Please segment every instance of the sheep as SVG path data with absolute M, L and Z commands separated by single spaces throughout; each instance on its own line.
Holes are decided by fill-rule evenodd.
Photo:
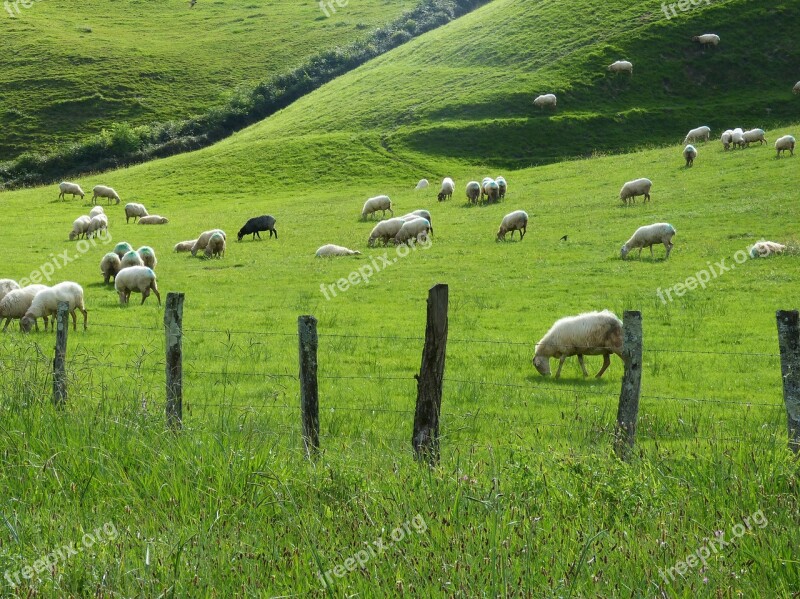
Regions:
M 84 294 L 81 286 L 73 282 L 62 282 L 52 287 L 39 291 L 35 296 L 30 307 L 22 318 L 20 323 L 22 331 L 28 333 L 38 317 L 56 316 L 58 309 L 58 303 L 67 301 L 73 322 L 73 330 L 77 330 L 76 310 L 80 310 L 84 316 L 83 327 L 86 331 L 88 315 L 84 305 Z M 55 317 L 51 328 L 55 329 Z
M 361 215 L 363 220 L 366 220 L 366 217 L 380 210 L 382 211 L 382 217 L 385 217 L 385 211 L 388 209 L 393 218 L 392 202 L 389 197 L 385 195 L 381 195 L 368 199 L 365 203 L 362 209 Z
M 355 250 L 351 250 L 347 248 L 333 244 L 327 244 L 322 246 L 316 251 L 315 256 L 320 257 L 346 256 L 355 255 L 360 255 L 362 252 Z
M 627 72 L 632 75 L 633 66 L 631 62 L 623 60 L 618 60 L 613 63 L 607 67 L 607 70 L 618 73 L 621 72 Z
M 261 240 L 260 233 L 262 231 L 269 231 L 269 238 L 272 238 L 273 234 L 277 240 L 278 236 L 275 226 L 276 219 L 270 215 L 263 215 L 258 217 L 250 218 L 239 231 L 237 236 L 238 241 L 242 241 L 243 237 L 248 234 L 252 234 L 252 238 L 254 241 L 257 235 L 259 240 Z
M 689 144 L 684 148 L 683 152 L 683 156 L 686 161 L 686 168 L 693 166 L 693 163 L 697 156 L 697 149 L 693 145 Z
M 645 202 L 651 200 L 650 191 L 653 183 L 647 178 L 640 178 L 625 183 L 622 188 L 619 195 L 620 199 L 627 205 L 629 199 L 631 203 L 635 203 L 635 197 L 643 194 Z
M 69 240 L 72 241 L 86 236 L 87 231 L 92 219 L 87 215 L 82 215 L 73 222 L 72 230 L 69 234 Z
M 113 188 L 101 185 L 98 185 L 93 188 L 93 195 L 92 202 L 96 204 L 96 198 L 107 198 L 110 205 L 111 200 L 115 198 L 117 206 L 120 202 L 120 198 L 116 191 Z
M 785 252 L 786 246 L 777 242 L 767 241 L 759 241 L 750 249 L 749 254 L 751 258 L 766 257 L 772 254 L 779 254 Z
M 476 181 L 470 181 L 466 187 L 466 196 L 467 200 L 471 203 L 476 203 L 481 195 L 481 185 Z
M 585 355 L 603 355 L 603 365 L 595 378 L 600 378 L 609 366 L 612 353 L 624 360 L 622 353 L 623 347 L 623 323 L 616 315 L 606 309 L 600 312 L 589 312 L 559 319 L 537 344 L 532 364 L 542 376 L 550 376 L 549 358 L 559 358 L 559 365 L 555 376 L 558 380 L 566 357 L 577 355 L 584 377 L 588 376 L 583 357 Z
M 137 251 L 142 261 L 144 266 L 149 267 L 147 268 L 155 269 L 157 262 L 156 254 L 152 248 L 148 246 L 141 246 Z
M 507 182 L 502 176 L 498 176 L 495 180 L 498 186 L 498 195 L 499 199 L 504 199 L 507 191 Z
M 551 93 L 547 94 L 539 95 L 534 99 L 533 104 L 541 109 L 547 107 L 551 107 L 556 110 L 557 104 L 557 99 L 555 95 Z
M 743 148 L 745 143 L 744 138 L 744 131 L 740 128 L 735 128 L 732 132 L 731 138 L 731 142 L 734 147 Z
M 506 215 L 502 220 L 497 233 L 497 241 L 505 241 L 507 233 L 511 231 L 511 238 L 513 241 L 513 235 L 515 231 L 520 231 L 520 242 L 523 238 L 527 230 L 528 216 L 526 212 L 522 210 L 517 210 Z
M 128 268 L 136 266 L 143 266 L 144 262 L 138 252 L 131 250 L 124 254 L 121 260 L 119 271 Z
M 169 222 L 168 218 L 157 215 L 148 215 L 146 216 L 141 216 L 138 221 L 138 225 L 161 225 L 166 224 Z
M 792 157 L 796 142 L 795 139 L 792 135 L 786 135 L 779 138 L 775 143 L 775 147 L 777 151 L 777 157 L 780 157 L 782 151 L 789 150 Z
M 412 239 L 426 244 L 428 240 L 428 234 L 431 228 L 430 223 L 426 218 L 419 217 L 406 221 L 394 237 L 394 242 L 396 245 L 409 243 Z
M 717 46 L 720 41 L 720 37 L 715 34 L 704 34 L 692 37 L 692 42 L 697 42 L 704 46 L 712 45 Z
M 19 290 L 20 288 L 19 284 L 15 281 L 11 279 L 0 279 L 0 301 L 8 293 L 15 290 Z
M 798 81 L 794 86 L 792 90 L 793 94 L 798 95 L 800 95 L 800 81 Z
M 100 214 L 105 214 L 104 209 L 102 206 L 95 206 L 90 210 L 89 215 L 89 217 L 92 218 Z
M 728 150 L 732 141 L 733 131 L 729 129 L 723 132 L 720 139 L 723 146 L 724 150 Z
M 405 216 L 419 216 L 429 221 L 430 227 L 430 232 L 432 236 L 433 234 L 432 219 L 429 210 L 420 209 L 416 210 Z
M 12 290 L 0 300 L 0 319 L 5 318 L 6 320 L 3 329 L 4 333 L 7 329 L 9 324 L 12 319 L 21 319 L 29 309 L 34 298 L 38 292 L 49 288 L 44 285 L 30 285 L 24 288 Z M 48 321 L 46 316 L 44 317 L 45 327 L 47 331 Z M 37 331 L 39 330 L 38 326 L 38 322 L 34 320 L 34 325 Z
M 429 183 L 427 179 L 421 179 L 417 184 L 415 188 L 415 190 L 419 190 L 427 188 L 429 185 Z
M 205 249 L 204 254 L 206 258 L 214 257 L 219 258 L 224 257 L 226 246 L 226 239 L 221 233 L 217 232 L 210 237 Z
M 758 141 L 760 146 L 763 142 L 763 144 L 769 144 L 765 136 L 765 130 L 758 128 L 757 128 L 744 132 L 743 137 L 745 145 L 748 146 L 750 143 Z
M 196 256 L 197 252 L 205 249 L 211 237 L 216 233 L 221 233 L 226 240 L 225 232 L 220 229 L 212 229 L 202 233 L 195 242 L 190 251 L 191 251 L 192 256 Z
M 455 189 L 455 184 L 453 180 L 449 177 L 445 177 L 442 182 L 441 188 L 437 198 L 439 201 L 443 201 L 446 199 L 450 199 Z
M 134 218 L 134 223 L 141 217 L 148 216 L 149 214 L 144 205 L 139 203 L 127 203 L 125 206 L 126 224 L 129 223 L 130 218 Z
M 65 181 L 60 183 L 59 186 L 60 193 L 59 194 L 59 199 L 65 199 L 65 194 L 71 194 L 73 200 L 76 195 L 80 196 L 83 201 L 85 194 L 79 185 L 74 183 Z
M 197 240 L 189 240 L 180 242 L 175 245 L 173 251 L 178 253 L 191 251 Z
M 671 240 L 676 233 L 675 227 L 667 223 L 656 223 L 649 225 L 640 227 L 635 231 L 633 235 L 621 248 L 621 258 L 625 259 L 629 252 L 633 249 L 639 248 L 639 258 L 644 247 L 649 247 L 651 252 L 651 257 L 654 257 L 652 245 L 662 243 L 666 249 L 666 254 L 665 259 L 668 258 L 674 245 Z
M 98 214 L 91 219 L 86 231 L 86 237 L 89 238 L 93 237 L 104 231 L 107 231 L 108 225 L 108 217 L 104 214 Z
M 127 242 L 120 242 L 114 247 L 113 251 L 121 260 L 125 254 L 133 250 L 133 247 Z
M 156 275 L 153 270 L 145 266 L 134 266 L 120 271 L 115 280 L 115 289 L 119 295 L 121 305 L 127 304 L 132 292 L 137 292 L 142 294 L 142 300 L 140 305 L 143 305 L 151 291 L 157 296 L 159 306 L 161 305 L 160 294 L 157 287 L 156 280 Z
M 711 129 L 707 126 L 702 126 L 690 130 L 684 139 L 684 143 L 701 140 L 702 141 L 709 141 Z
M 498 200 L 499 196 L 499 186 L 496 181 L 490 179 L 490 180 L 485 183 L 482 190 L 481 199 L 486 196 L 488 202 L 493 202 Z
M 406 222 L 405 217 L 397 217 L 385 220 L 384 220 L 375 225 L 368 239 L 367 244 L 368 246 L 372 247 L 377 239 L 382 239 L 384 243 L 384 246 L 387 245 L 390 238 L 394 238 Z M 405 215 L 408 217 L 412 215 Z
M 104 284 L 109 285 L 111 278 L 116 277 L 117 273 L 121 270 L 121 261 L 118 255 L 114 252 L 110 252 L 105 254 L 100 263 L 100 271 L 104 278 Z

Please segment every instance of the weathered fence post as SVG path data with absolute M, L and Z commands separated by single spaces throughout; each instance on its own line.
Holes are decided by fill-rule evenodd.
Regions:
M 423 350 L 420 373 L 417 377 L 418 385 L 412 444 L 416 459 L 426 458 L 432 466 L 439 462 L 439 425 L 448 328 L 448 302 L 449 292 L 447 284 L 438 284 L 429 290 L 427 305 L 427 319 L 425 337 L 425 345 Z
M 625 366 L 619 402 L 615 435 L 615 451 L 618 457 L 623 460 L 628 459 L 634 446 L 638 414 L 641 385 L 642 355 L 642 316 L 640 311 L 625 311 L 623 319 L 624 335 L 623 357 Z
M 184 294 L 170 292 L 167 296 L 164 318 L 166 341 L 166 413 L 167 423 L 169 427 L 176 430 L 182 428 L 182 321 Z
M 800 319 L 798 311 L 777 311 L 777 321 L 781 363 L 781 371 L 783 383 L 783 394 L 787 412 L 789 448 L 795 453 L 800 452 Z
M 59 302 L 58 304 L 56 320 L 55 324 L 56 328 L 56 339 L 55 352 L 53 364 L 53 402 L 56 407 L 61 408 L 65 405 L 67 398 L 66 374 L 65 369 L 67 339 L 69 320 L 69 304 L 66 302 Z
M 318 346 L 317 319 L 311 315 L 298 316 L 300 394 L 302 434 L 307 457 L 316 456 L 319 450 L 319 409 L 317 372 L 318 368 L 317 353 Z

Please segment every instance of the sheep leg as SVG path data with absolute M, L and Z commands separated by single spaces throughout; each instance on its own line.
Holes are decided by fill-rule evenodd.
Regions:
M 563 365 L 566 358 L 566 356 L 562 356 L 560 359 L 558 368 L 555 377 L 555 379 L 559 379 L 562 368 Z
M 3 332 L 6 332 L 7 328 L 8 327 L 11 320 L 11 317 L 7 317 L 3 328 Z
M 585 366 L 584 360 L 584 356 L 582 354 L 578 354 L 578 361 L 581 368 L 583 372 L 584 377 L 588 377 L 588 372 Z
M 596 378 L 601 378 L 604 373 L 606 370 L 610 365 L 610 356 L 607 352 L 603 354 L 604 359 L 603 364 L 600 370 L 596 376 Z
M 521 230 L 521 235 L 520 239 L 524 238 L 524 236 L 526 232 L 527 229 L 526 226 L 523 226 Z
M 83 328 L 85 332 L 87 329 L 88 312 L 85 308 L 78 306 L 77 309 L 81 311 L 83 315 Z M 74 315 L 75 314 L 73 310 L 73 317 Z
M 260 234 L 257 230 L 254 235 L 254 240 L 256 235 L 260 241 L 261 239 Z
M 153 282 L 151 288 L 157 297 L 159 306 L 161 305 L 160 293 L 159 292 L 157 288 L 157 286 L 155 282 Z
M 672 248 L 674 244 L 671 242 L 669 241 L 664 244 L 666 248 L 666 258 L 668 258 L 670 254 Z
M 143 291 L 142 294 L 142 300 L 140 304 L 142 306 L 149 295 L 150 291 L 150 289 L 149 287 Z
M 77 331 L 77 322 L 76 313 L 75 309 L 74 309 L 70 311 L 70 312 L 73 322 L 73 331 Z
M 651 252 L 651 258 L 655 258 L 654 257 L 653 245 L 651 244 L 649 247 L 649 248 Z

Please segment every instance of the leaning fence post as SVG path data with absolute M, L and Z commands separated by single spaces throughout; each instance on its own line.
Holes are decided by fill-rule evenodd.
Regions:
M 319 450 L 319 412 L 317 372 L 318 368 L 317 353 L 318 346 L 317 319 L 311 315 L 298 316 L 299 357 L 300 398 L 301 408 L 302 434 L 307 457 L 315 456 Z
M 66 374 L 65 369 L 67 339 L 69 320 L 69 306 L 68 302 L 58 302 L 56 320 L 55 318 L 56 336 L 55 352 L 53 364 L 53 402 L 56 407 L 63 408 L 67 400 Z
M 182 318 L 184 298 L 184 294 L 170 292 L 167 296 L 164 318 L 166 341 L 166 415 L 168 427 L 178 430 L 182 427 Z
M 420 373 L 417 377 L 418 385 L 412 444 L 416 459 L 427 458 L 431 466 L 439 462 L 439 428 L 443 378 L 444 373 L 448 327 L 448 302 L 449 292 L 447 284 L 438 284 L 429 290 L 427 305 L 427 319 L 425 337 L 425 345 L 423 350 Z
M 781 372 L 783 384 L 783 394 L 787 412 L 789 448 L 795 453 L 800 452 L 800 319 L 798 311 L 777 311 L 777 321 L 781 363 Z
M 615 451 L 618 457 L 623 460 L 628 459 L 634 446 L 638 414 L 641 385 L 642 353 L 642 316 L 640 311 L 625 311 L 623 319 L 624 336 L 623 355 L 625 366 L 619 402 L 615 435 Z

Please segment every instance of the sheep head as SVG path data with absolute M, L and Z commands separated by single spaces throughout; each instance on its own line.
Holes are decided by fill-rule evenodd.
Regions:
M 30 332 L 33 327 L 35 323 L 35 319 L 30 316 L 26 314 L 20 321 L 20 327 L 22 332 L 26 333 Z
M 625 259 L 628 254 L 630 250 L 630 249 L 627 245 L 627 244 L 622 246 L 620 254 L 622 259 Z
M 542 356 L 534 356 L 533 361 L 533 365 L 541 376 L 550 376 L 551 373 L 550 368 L 549 358 Z

